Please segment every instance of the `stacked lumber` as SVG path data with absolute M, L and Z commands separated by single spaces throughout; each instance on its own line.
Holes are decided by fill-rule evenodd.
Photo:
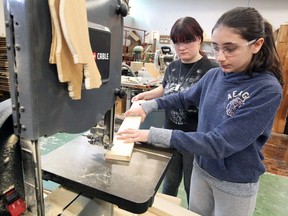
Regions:
M 0 37 L 0 98 L 1 98 L 6 95 L 9 95 L 10 86 L 9 85 L 9 79 L 8 64 L 7 53 L 6 42 L 6 38 L 4 37 Z

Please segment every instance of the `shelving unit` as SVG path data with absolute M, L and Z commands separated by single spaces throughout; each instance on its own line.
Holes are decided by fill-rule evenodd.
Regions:
M 146 35 L 146 30 L 142 29 L 134 28 L 128 26 L 124 26 L 124 36 L 123 41 L 124 39 L 123 48 L 123 53 L 122 51 L 123 61 L 124 61 L 128 63 L 131 61 L 133 61 L 133 48 L 138 45 L 142 45 L 142 43 L 144 43 Z

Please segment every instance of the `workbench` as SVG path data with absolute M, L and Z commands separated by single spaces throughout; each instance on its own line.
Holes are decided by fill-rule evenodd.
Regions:
M 126 110 L 128 110 L 131 106 L 132 92 L 135 91 L 148 91 L 153 89 L 159 86 L 160 85 L 162 80 L 148 77 L 137 77 L 121 76 L 121 87 L 124 88 L 124 89 L 126 93 Z

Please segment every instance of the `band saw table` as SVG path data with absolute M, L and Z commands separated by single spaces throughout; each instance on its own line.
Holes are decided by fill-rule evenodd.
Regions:
M 52 38 L 51 19 L 49 11 L 48 1 L 30 0 L 23 1 L 15 0 L 6 0 L 4 4 L 7 52 L 9 68 L 11 102 L 11 115 L 7 118 L 17 138 L 12 144 L 19 146 L 12 151 L 20 151 L 19 158 L 11 160 L 5 160 L 5 167 L 0 169 L 0 176 L 7 176 L 5 184 L 1 183 L 0 192 L 13 184 L 27 206 L 26 215 L 54 215 L 48 212 L 54 208 L 53 203 L 64 202 L 67 194 L 76 194 L 72 200 L 68 201 L 56 215 L 79 215 L 64 212 L 73 207 L 81 215 L 112 215 L 111 205 L 114 204 L 133 213 L 143 213 L 152 205 L 154 196 L 160 184 L 171 157 L 172 153 L 142 145 L 135 148 L 130 162 L 111 161 L 103 160 L 106 149 L 99 145 L 91 145 L 84 136 L 73 140 L 44 156 L 40 156 L 39 138 L 44 136 L 48 137 L 58 132 L 73 133 L 84 133 L 104 119 L 103 134 L 107 137 L 110 144 L 113 140 L 115 112 L 115 102 L 118 96 L 121 96 L 121 72 L 122 50 L 123 26 L 123 17 L 127 15 L 127 5 L 120 0 L 86 0 L 87 15 L 91 48 L 100 72 L 102 85 L 98 88 L 90 89 L 81 88 L 81 100 L 74 100 L 69 97 L 67 83 L 59 82 L 56 65 L 50 64 L 49 59 Z M 104 206 L 107 211 L 99 214 L 95 211 L 88 213 L 79 210 L 83 200 L 96 200 L 101 201 L 101 206 L 95 207 L 99 210 Z M 43 184 L 42 179 L 51 180 L 61 185 L 65 190 L 66 195 L 61 194 L 61 190 L 54 191 L 43 199 Z M 22 172 L 16 172 L 20 176 L 16 178 L 8 178 L 14 170 L 6 168 L 11 163 L 16 168 L 21 168 Z M 0 145 L 5 152 L 10 150 L 5 143 Z M 101 53 L 100 57 L 105 54 L 105 58 L 98 58 L 97 53 Z M 75 202 L 80 196 L 82 201 Z M 21 182 L 16 184 L 16 180 Z
M 65 187 L 82 194 L 82 195 L 93 198 L 95 197 L 117 205 L 118 207 L 134 213 L 144 213 L 153 204 L 153 198 L 159 187 L 164 174 L 171 157 L 171 152 L 162 150 L 144 145 L 136 145 L 130 162 L 109 160 L 105 160 L 104 155 L 106 151 L 103 147 L 91 145 L 87 142 L 87 138 L 83 136 L 75 139 L 42 157 L 42 163 L 43 179 L 55 181 Z

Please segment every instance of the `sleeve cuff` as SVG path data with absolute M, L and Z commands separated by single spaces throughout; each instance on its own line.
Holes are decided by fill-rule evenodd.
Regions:
M 141 106 L 145 112 L 147 114 L 155 110 L 158 110 L 158 105 L 156 101 L 154 100 L 148 100 L 150 101 L 146 101 L 142 103 L 141 102 Z
M 168 148 L 170 147 L 170 142 L 172 134 L 172 130 L 160 128 L 151 127 L 149 131 L 148 138 L 148 143 L 149 143 L 154 146 Z

